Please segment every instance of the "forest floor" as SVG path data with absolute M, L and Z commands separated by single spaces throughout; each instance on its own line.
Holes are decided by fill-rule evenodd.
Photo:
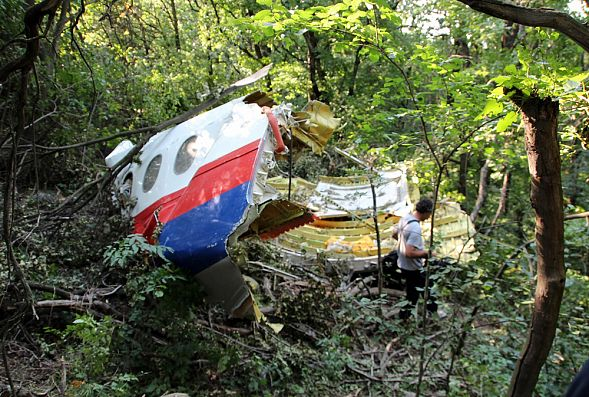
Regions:
M 329 273 L 325 273 L 325 264 L 290 257 L 280 268 L 254 261 L 245 267 L 243 271 L 266 317 L 262 323 L 229 318 L 213 307 L 195 311 L 190 321 L 192 327 L 201 328 L 200 335 L 220 341 L 219 350 L 194 350 L 193 355 L 206 376 L 203 381 L 208 389 L 203 395 L 257 394 L 265 388 L 264 383 L 244 391 L 247 380 L 224 379 L 226 371 L 210 358 L 230 346 L 251 361 L 257 356 L 271 367 L 275 355 L 284 356 L 283 368 L 276 370 L 276 375 L 304 364 L 322 373 L 324 390 L 335 387 L 331 382 L 345 382 L 326 395 L 368 395 L 371 383 L 379 383 L 381 388 L 402 391 L 401 384 L 409 377 L 415 378 L 418 374 L 415 366 L 403 368 L 399 361 L 413 360 L 419 356 L 419 349 L 404 342 L 408 338 L 416 338 L 421 330 L 416 321 L 402 323 L 397 317 L 404 292 L 397 289 L 385 288 L 379 298 L 375 272 L 353 279 L 345 273 L 346 264 L 340 264 Z M 83 387 L 92 382 L 92 363 L 84 362 L 85 349 L 96 349 L 97 360 L 101 360 L 101 351 L 105 348 L 98 339 L 99 328 L 92 329 L 94 336 L 88 336 L 66 324 L 74 318 L 68 311 L 91 315 L 98 319 L 110 314 L 119 326 L 138 327 L 128 322 L 133 310 L 123 288 L 116 288 L 111 300 L 99 299 L 94 292 L 95 302 L 87 298 L 91 293 L 72 293 L 72 297 L 86 304 L 85 308 L 65 298 L 63 289 L 58 296 L 47 293 L 47 289 L 33 282 L 33 289 L 41 293 L 36 309 L 41 319 L 28 318 L 12 340 L 6 346 L 6 370 L 0 374 L 0 383 L 6 396 L 10 384 L 14 385 L 18 396 L 50 396 L 105 395 L 99 393 L 83 394 Z M 152 330 L 149 338 L 168 349 L 175 343 L 186 343 L 174 334 Z M 446 332 L 440 320 L 427 321 L 427 343 L 431 343 Z M 425 375 L 426 383 L 441 385 L 444 380 L 443 372 Z M 275 395 L 288 395 L 297 390 L 284 383 Z M 196 385 L 172 385 L 167 386 L 187 393 Z M 295 377 L 302 386 L 315 377 L 307 374 L 308 380 L 299 373 Z M 114 339 L 108 340 L 110 359 L 115 359 Z M 109 365 L 105 365 L 97 378 L 104 379 Z M 55 302 L 55 306 L 46 306 L 47 301 Z
M 135 396 L 158 397 L 174 392 L 195 396 L 412 396 L 419 390 L 423 396 L 450 395 L 460 397 L 504 395 L 526 331 L 531 285 L 526 266 L 508 262 L 503 280 L 493 278 L 506 256 L 497 245 L 490 246 L 482 253 L 493 256 L 488 271 L 479 264 L 455 264 L 431 275 L 440 306 L 447 316 L 432 316 L 423 321 L 422 303 L 410 321 L 399 320 L 398 313 L 406 301 L 399 285 L 386 282 L 380 295 L 374 271 L 350 278 L 349 263 L 334 264 L 321 257 L 294 260 L 270 244 L 257 241 L 242 242 L 238 250 L 246 255 L 240 267 L 266 320 L 260 322 L 231 318 L 218 307 L 208 304 L 194 277 L 162 262 L 159 250 L 134 236 L 119 239 L 127 233 L 127 222 L 101 202 L 94 208 L 78 214 L 73 222 L 33 233 L 24 228 L 19 234 L 28 236 L 27 244 L 21 246 L 20 263 L 34 295 L 36 316 L 29 309 L 6 334 L 0 376 L 0 397 L 8 396 L 11 382 L 19 396 L 69 397 L 73 396 L 114 397 Z M 561 328 L 539 384 L 544 396 L 560 396 L 586 357 L 584 350 L 589 333 L 586 318 L 587 277 L 570 271 L 563 303 Z M 14 280 L 0 301 L 0 319 L 10 319 L 24 306 L 22 289 Z M 9 280 L 10 275 L 0 273 L 1 280 Z M 25 199 L 19 201 L 24 207 L 29 202 Z

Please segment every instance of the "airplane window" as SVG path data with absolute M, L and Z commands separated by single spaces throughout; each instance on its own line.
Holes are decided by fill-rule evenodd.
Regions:
M 197 143 L 197 136 L 193 136 L 184 141 L 177 153 L 174 166 L 174 172 L 178 175 L 183 173 L 189 169 L 198 153 L 199 149 Z
M 146 170 L 143 182 L 143 191 L 146 192 L 150 191 L 153 187 L 157 179 L 159 172 L 162 160 L 162 155 L 158 155 L 152 159 L 149 164 Z

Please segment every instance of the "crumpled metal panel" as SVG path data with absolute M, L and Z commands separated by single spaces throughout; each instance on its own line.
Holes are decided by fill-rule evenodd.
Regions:
M 327 142 L 335 130 L 339 125 L 340 119 L 335 118 L 328 105 L 318 101 L 310 101 L 302 111 L 294 112 L 293 115 L 297 123 L 291 129 L 294 136 L 310 147 L 315 154 L 321 154 Z
M 330 258 L 369 261 L 374 261 L 378 251 L 376 231 L 372 216 L 373 204 L 369 181 L 365 176 L 342 177 L 322 177 L 316 185 L 298 178 L 293 180 L 291 196 L 301 204 L 313 209 L 317 218 L 314 222 L 283 234 L 275 242 L 286 251 L 303 255 L 313 255 L 322 254 Z M 392 231 L 399 218 L 413 210 L 413 204 L 410 198 L 415 192 L 417 186 L 411 186 L 406 176 L 406 169 L 401 167 L 396 170 L 379 173 L 380 177 L 374 180 L 376 196 L 381 248 L 381 254 L 385 255 L 396 246 L 396 240 L 392 239 Z M 474 260 L 478 256 L 473 238 L 475 230 L 469 217 L 457 203 L 443 201 L 438 203 L 436 210 L 435 235 L 437 256 L 466 261 Z M 284 195 L 288 187 L 288 178 L 272 178 L 267 182 Z M 424 239 L 429 239 L 430 221 L 422 224 Z

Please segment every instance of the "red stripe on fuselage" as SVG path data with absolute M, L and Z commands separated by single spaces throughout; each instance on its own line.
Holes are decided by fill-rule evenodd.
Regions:
M 157 211 L 158 220 L 163 224 L 220 195 L 250 180 L 253 175 L 253 168 L 259 146 L 260 140 L 251 143 L 200 167 L 186 187 L 162 197 L 135 216 L 135 233 L 142 234 L 149 239 L 153 233 L 157 223 L 153 214 Z

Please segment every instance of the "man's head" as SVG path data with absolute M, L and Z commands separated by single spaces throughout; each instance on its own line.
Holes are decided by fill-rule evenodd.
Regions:
M 424 198 L 423 197 L 416 205 L 414 215 L 421 221 L 423 221 L 427 219 L 431 216 L 433 209 L 433 203 L 430 199 Z

